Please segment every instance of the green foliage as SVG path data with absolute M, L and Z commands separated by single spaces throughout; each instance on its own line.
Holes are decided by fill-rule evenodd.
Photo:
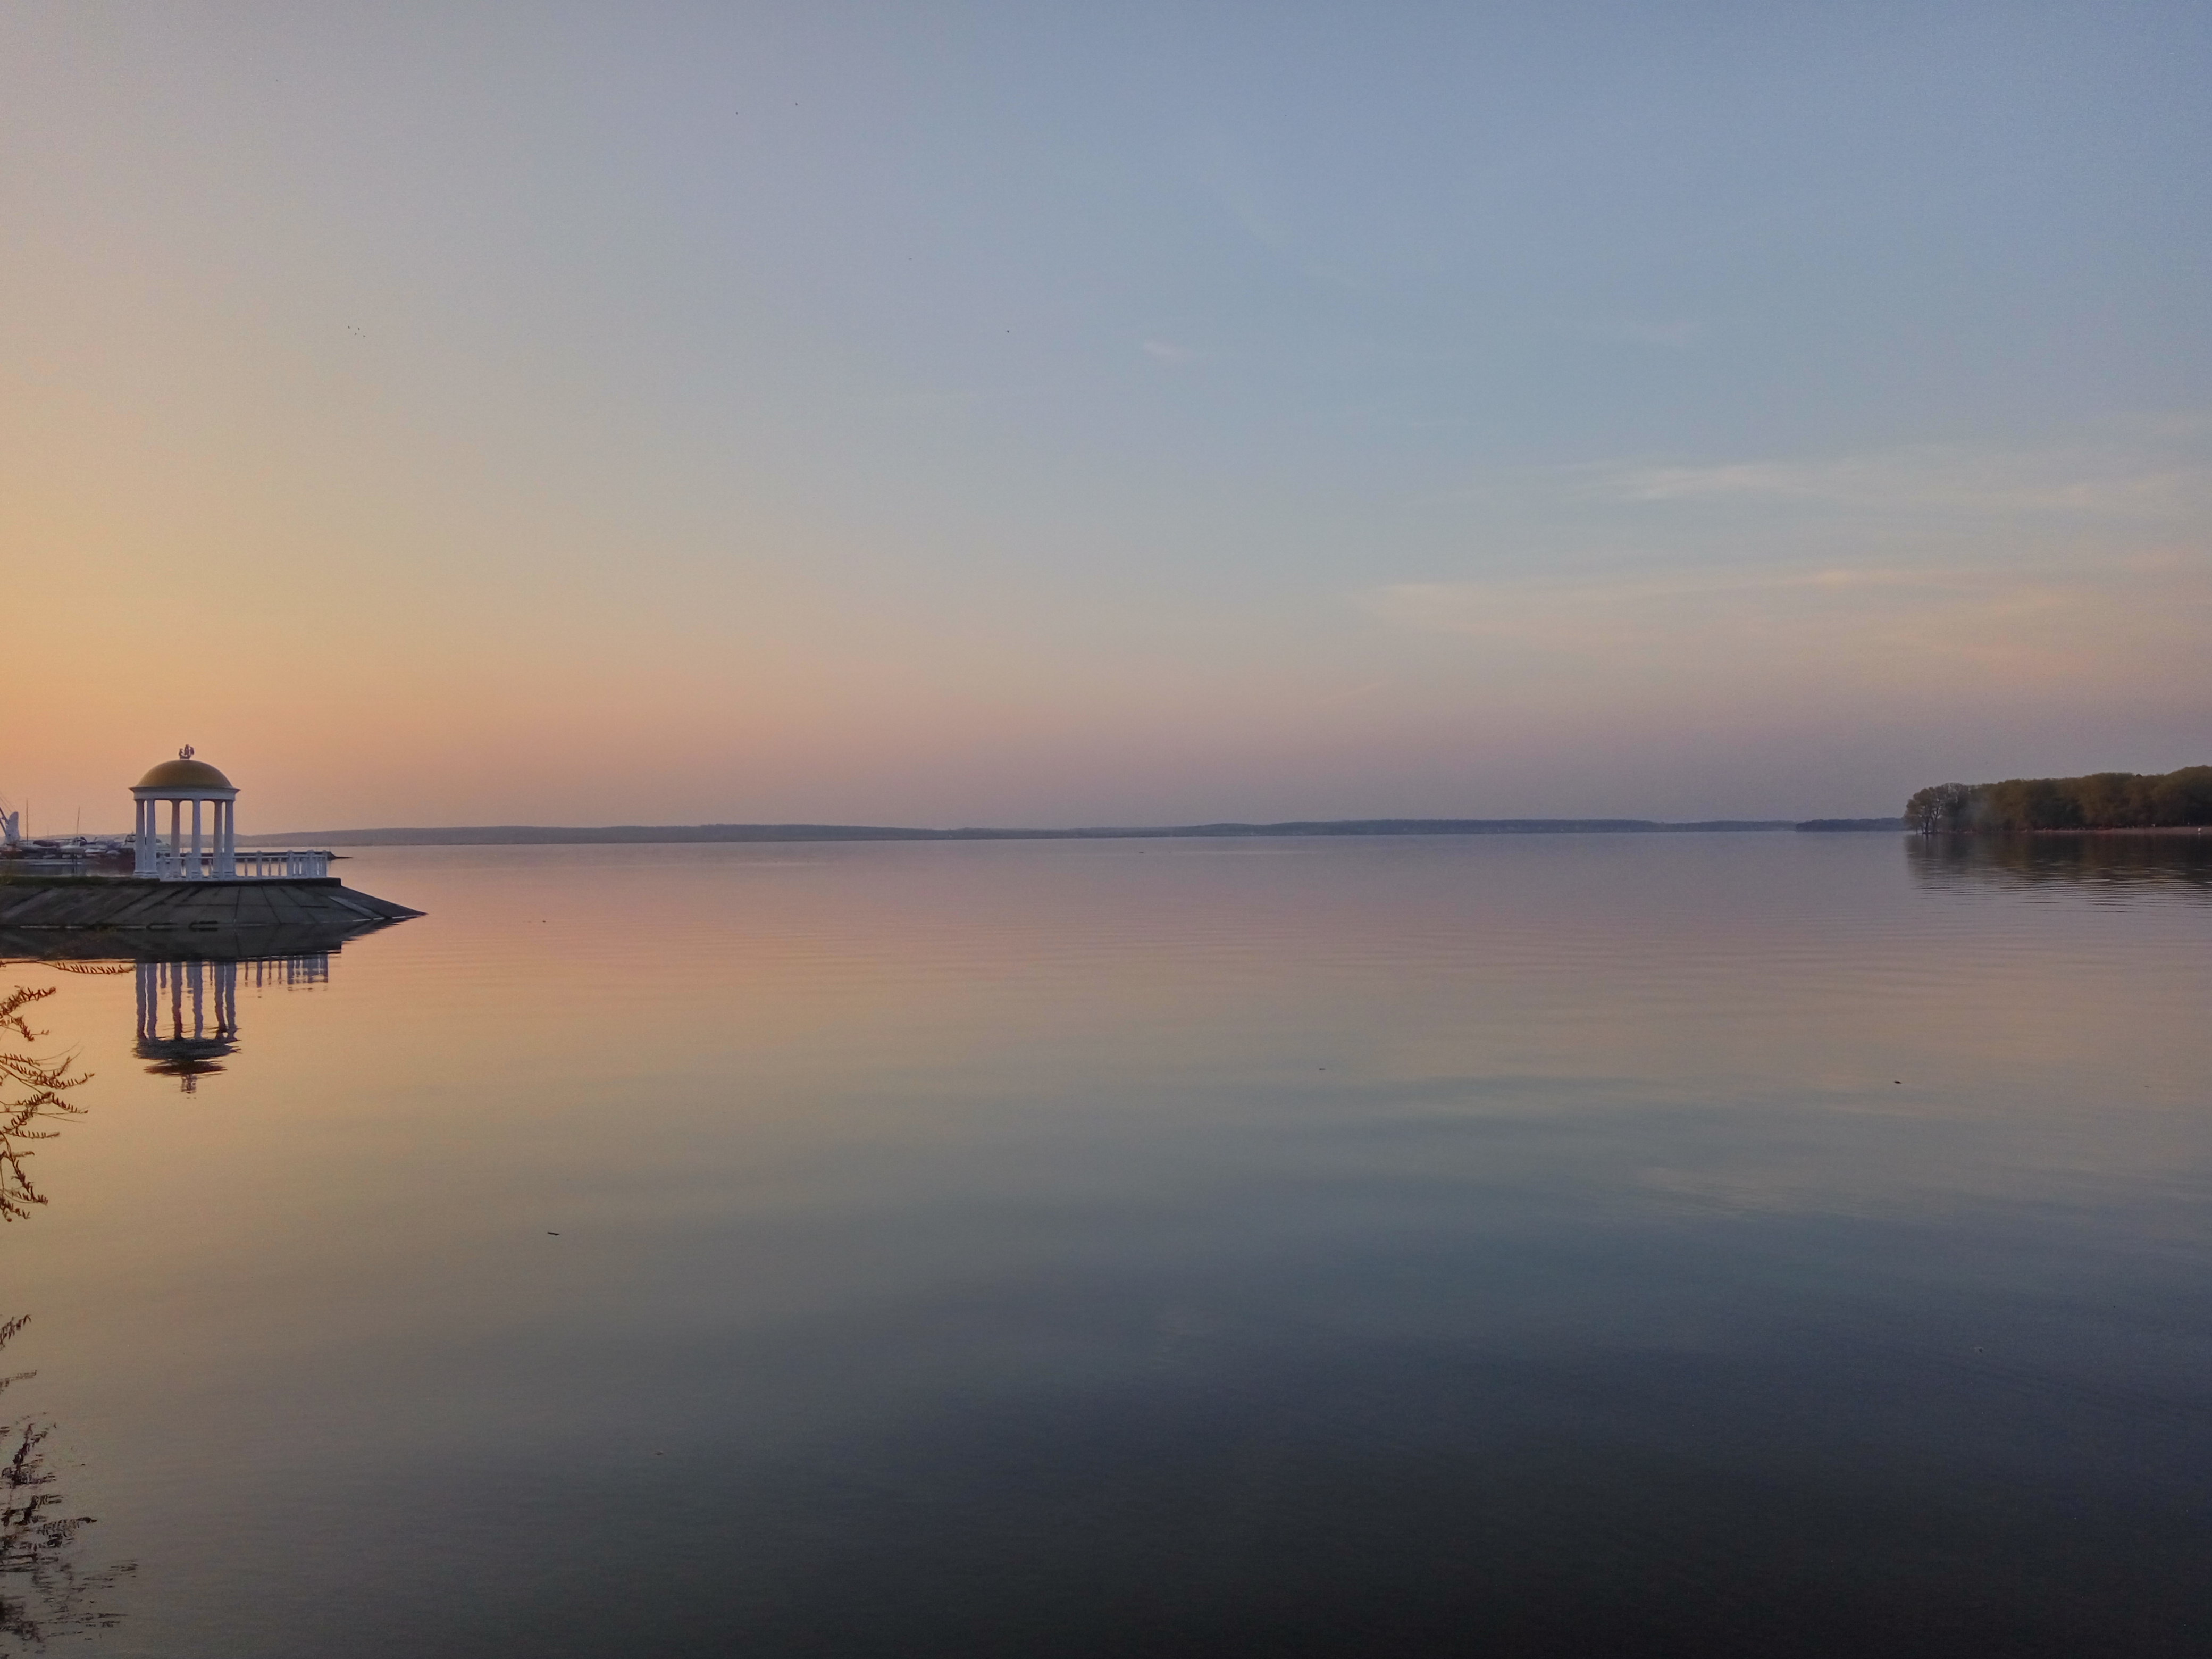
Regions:
M 2189 767 L 2160 775 L 2110 772 L 2071 778 L 2008 780 L 1984 785 L 1944 784 L 1923 789 L 1912 796 L 1905 811 L 1908 825 L 1924 833 L 2016 832 L 2033 830 L 2145 829 L 2212 825 L 2212 765 Z

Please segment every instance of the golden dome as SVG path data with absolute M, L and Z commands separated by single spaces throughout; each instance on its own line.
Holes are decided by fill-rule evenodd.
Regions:
M 223 774 L 210 764 L 192 758 L 189 746 L 175 759 L 163 762 L 149 770 L 134 787 L 138 790 L 228 791 L 235 788 Z

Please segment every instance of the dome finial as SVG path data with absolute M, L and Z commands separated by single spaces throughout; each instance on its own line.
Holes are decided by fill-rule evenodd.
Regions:
M 183 760 L 191 760 L 196 752 L 192 745 L 187 744 L 179 750 L 179 759 Z

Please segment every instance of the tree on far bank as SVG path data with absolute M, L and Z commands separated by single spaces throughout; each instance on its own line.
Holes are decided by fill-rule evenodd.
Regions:
M 2212 826 L 2212 764 L 2156 775 L 2106 772 L 2071 778 L 2013 779 L 1984 785 L 1942 784 L 1919 790 L 1907 802 L 1905 816 L 1910 827 L 1925 834 L 2172 828 Z

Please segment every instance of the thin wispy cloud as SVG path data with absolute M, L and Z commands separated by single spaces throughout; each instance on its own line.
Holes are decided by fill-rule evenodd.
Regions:
M 1792 522 L 1827 526 L 1862 520 L 1889 534 L 1918 522 L 1952 532 L 1981 520 L 2106 520 L 2116 534 L 2172 536 L 2193 524 L 2212 529 L 2212 422 L 2163 416 L 2130 423 L 2105 422 L 2083 441 L 2045 447 L 1912 446 L 1825 456 L 1757 456 L 1692 461 L 1626 458 L 1550 465 L 1487 468 L 1411 498 L 1425 502 L 1483 501 L 1510 511 L 1532 524 L 1610 519 L 1648 531 L 1658 524 L 1692 526 L 1698 508 L 1727 513 L 1729 526 L 1765 525 L 1764 535 Z M 1717 521 L 1706 523 L 1700 534 L 1722 535 Z M 1788 549 L 1767 544 L 1787 561 Z
M 1854 680 L 1950 682 L 1964 672 L 2002 672 L 2024 682 L 2086 679 L 2117 684 L 2154 672 L 2212 679 L 2212 561 L 2179 555 L 2158 567 L 2118 560 L 2036 567 L 1823 568 L 1784 572 L 1702 568 L 1655 575 L 1399 583 L 1369 590 L 1358 601 L 1371 616 L 1413 632 L 1459 636 L 1495 655 L 1601 676 L 1662 667 L 1707 678 L 1739 668 L 1750 684 L 1789 684 L 1840 672 Z
M 1702 465 L 1601 465 L 1577 470 L 1592 490 L 1626 502 L 1788 502 L 1878 511 L 1936 511 L 2003 514 L 2059 513 L 2150 519 L 2179 517 L 2212 503 L 2212 466 L 2199 459 L 2166 459 L 2148 466 L 2140 458 L 2075 450 L 2002 452 L 1928 446 L 1820 459 L 1738 461 Z

